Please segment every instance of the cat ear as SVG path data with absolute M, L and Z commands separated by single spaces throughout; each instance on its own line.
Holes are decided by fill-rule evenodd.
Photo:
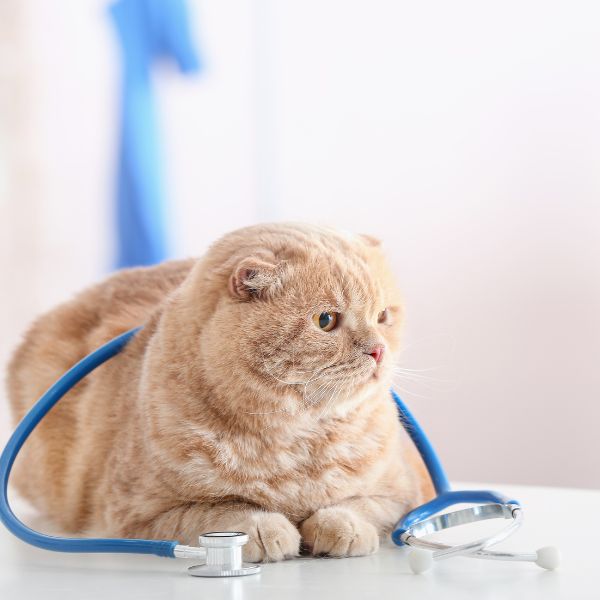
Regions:
M 229 280 L 229 291 L 233 297 L 243 300 L 249 300 L 252 298 L 264 298 L 277 287 L 281 287 L 281 271 L 278 264 L 274 264 L 257 257 L 249 257 L 240 261 L 236 266 Z
M 361 240 L 364 243 L 369 246 L 376 247 L 381 246 L 381 241 L 378 239 L 370 235 L 366 234 L 358 234 L 358 236 Z

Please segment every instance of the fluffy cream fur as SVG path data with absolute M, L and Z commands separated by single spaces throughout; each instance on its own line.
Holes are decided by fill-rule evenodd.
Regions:
M 394 356 L 398 349 L 402 314 L 398 292 L 377 240 L 308 225 L 272 224 L 246 228 L 224 236 L 201 258 L 120 272 L 38 319 L 15 354 L 9 369 L 9 391 L 16 420 L 62 372 L 90 351 L 125 330 L 144 323 L 144 328 L 122 353 L 83 381 L 49 414 L 26 445 L 17 464 L 15 480 L 21 492 L 64 529 L 85 534 L 173 539 L 192 544 L 204 530 L 243 530 L 252 538 L 244 550 L 247 561 L 278 560 L 298 554 L 301 541 L 313 553 L 339 556 L 367 554 L 377 549 L 380 535 L 388 531 L 401 514 L 431 496 L 431 486 L 418 457 L 402 431 L 389 391 Z M 327 333 L 316 324 L 314 316 L 326 311 L 339 315 L 336 327 Z M 386 346 L 379 363 L 370 354 L 380 345 Z

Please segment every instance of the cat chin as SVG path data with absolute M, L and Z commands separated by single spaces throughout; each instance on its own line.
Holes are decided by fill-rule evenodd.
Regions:
M 348 383 L 347 389 L 348 391 L 347 397 L 350 398 L 357 396 L 369 395 L 378 390 L 391 386 L 390 381 L 387 373 L 380 370 L 368 373 Z
M 370 369 L 365 375 L 363 382 L 364 385 L 373 384 L 378 384 L 386 380 L 389 380 L 389 369 L 383 365 L 379 365 L 381 366 L 376 366 Z
M 334 403 L 329 410 L 329 414 L 338 417 L 345 417 L 360 405 L 376 397 L 381 395 L 381 382 L 374 383 L 371 379 L 355 387 L 352 392 L 341 401 Z

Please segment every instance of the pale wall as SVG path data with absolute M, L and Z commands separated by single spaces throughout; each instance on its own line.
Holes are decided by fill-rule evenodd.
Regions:
M 197 254 L 223 232 L 257 220 L 282 219 L 314 220 L 374 234 L 383 240 L 405 292 L 407 318 L 406 347 L 400 364 L 417 372 L 397 384 L 436 443 L 454 479 L 600 487 L 600 377 L 597 365 L 600 349 L 600 9 L 595 2 L 376 2 L 243 0 L 193 3 L 207 70 L 193 82 L 165 72 L 160 78 L 176 255 Z M 103 17 L 103 2 L 70 0 L 54 3 L 6 2 L 20 12 L 20 23 L 9 40 L 19 52 L 0 59 L 2 67 L 18 59 L 28 65 L 17 73 L 4 68 L 0 76 L 10 80 L 26 101 L 0 106 L 0 170 L 4 171 L 0 213 L 2 309 L 1 362 L 30 317 L 103 274 L 110 260 L 110 218 L 118 73 L 113 35 Z

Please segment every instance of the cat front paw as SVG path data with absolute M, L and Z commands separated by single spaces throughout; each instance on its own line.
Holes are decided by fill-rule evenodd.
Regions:
M 361 556 L 374 553 L 379 548 L 379 536 L 376 528 L 353 511 L 342 507 L 326 507 L 318 510 L 301 525 L 300 532 L 305 546 L 310 550 L 313 555 L 326 555 L 338 557 L 351 556 Z
M 251 513 L 236 525 L 236 529 L 248 533 L 249 541 L 243 548 L 243 559 L 250 562 L 272 562 L 294 557 L 299 554 L 300 540 L 300 534 L 296 527 L 281 513 L 257 512 Z

